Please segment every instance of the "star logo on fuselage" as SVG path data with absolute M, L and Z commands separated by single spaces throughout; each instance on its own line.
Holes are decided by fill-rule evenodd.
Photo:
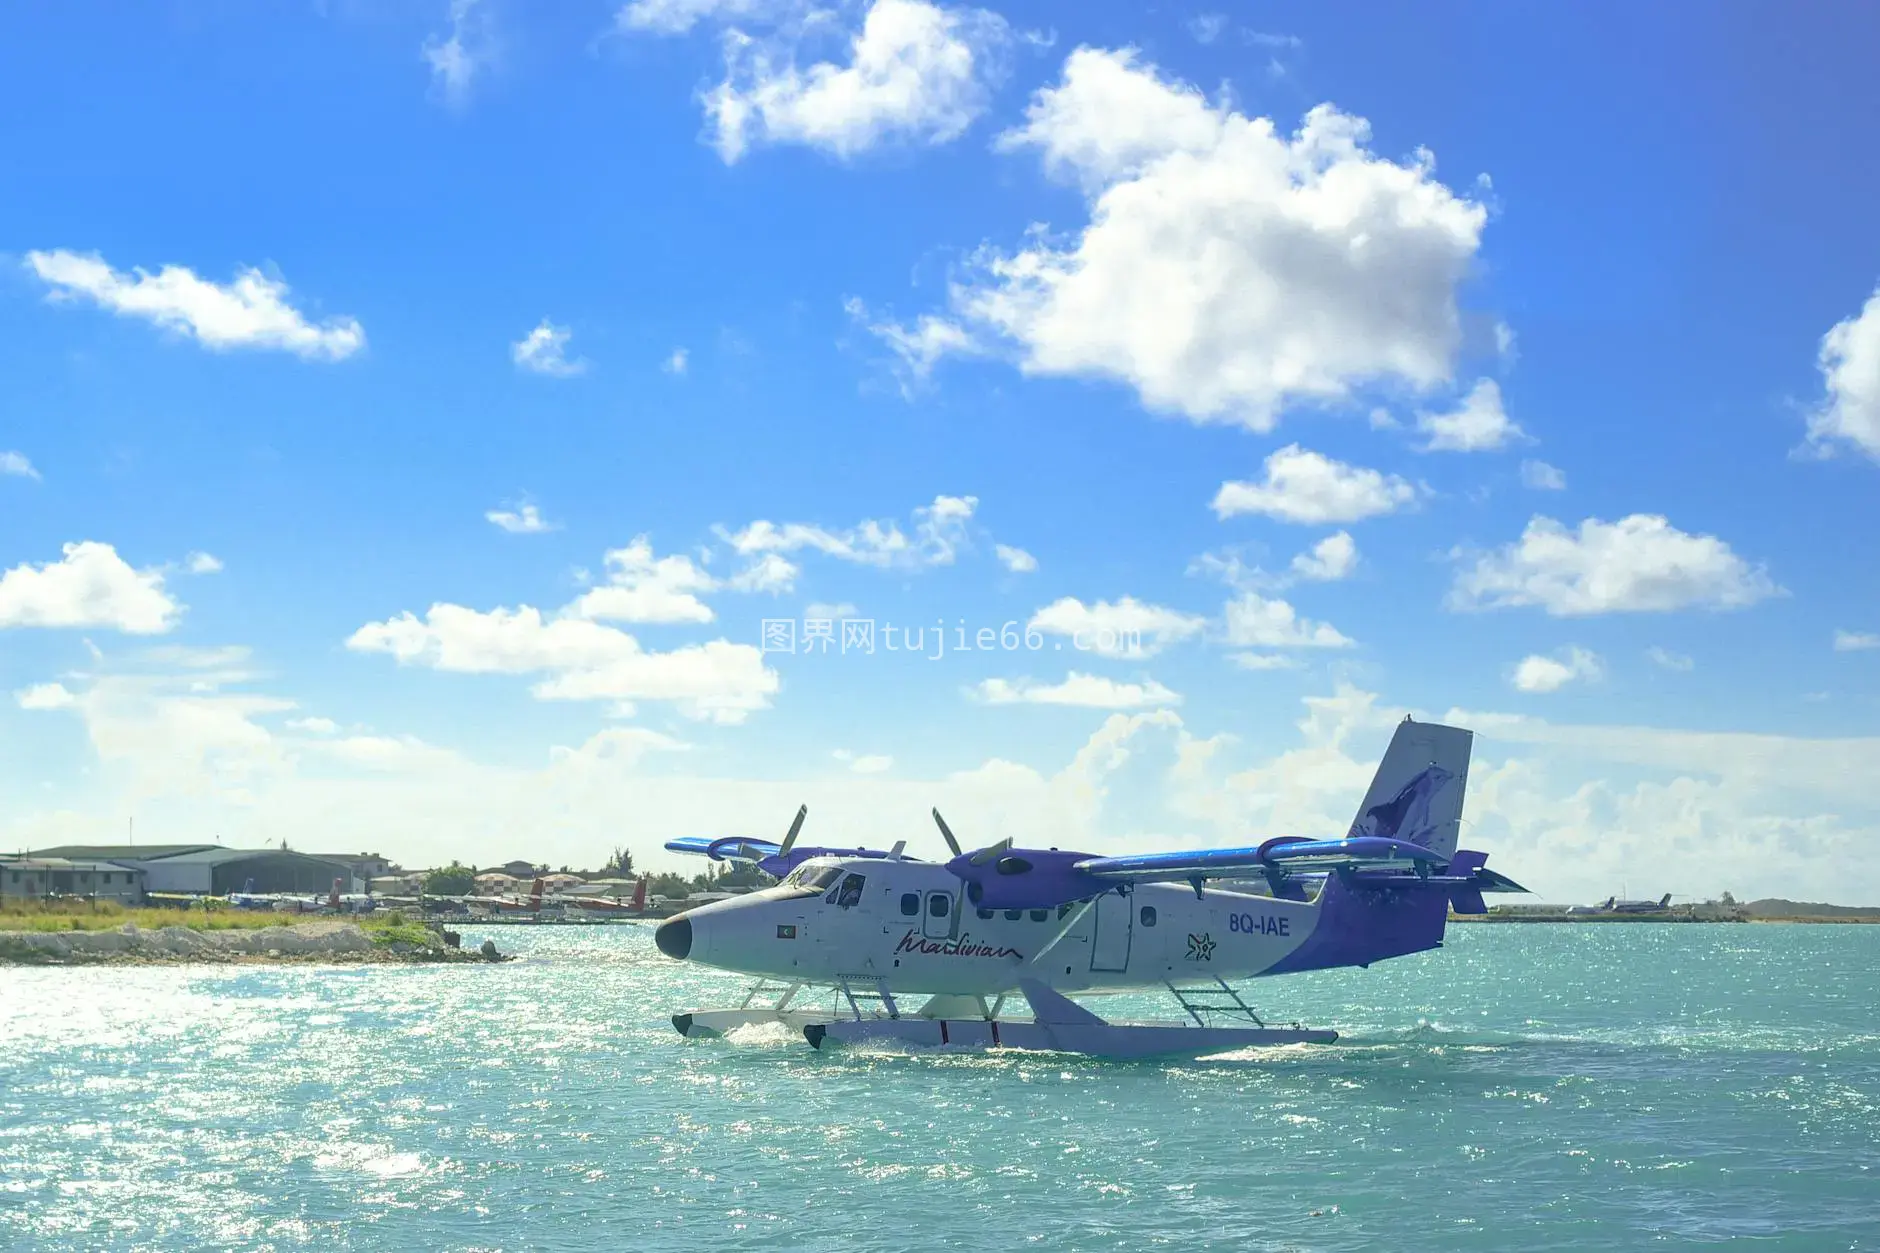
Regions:
M 1187 936 L 1188 946 L 1187 959 L 1193 961 L 1211 961 L 1216 943 L 1207 932 L 1199 935 L 1191 934 Z

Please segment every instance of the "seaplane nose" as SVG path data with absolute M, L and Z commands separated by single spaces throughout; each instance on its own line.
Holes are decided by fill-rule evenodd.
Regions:
M 683 914 L 663 921 L 655 930 L 655 943 L 661 952 L 674 960 L 685 960 L 690 955 L 693 939 L 693 929 L 691 919 Z

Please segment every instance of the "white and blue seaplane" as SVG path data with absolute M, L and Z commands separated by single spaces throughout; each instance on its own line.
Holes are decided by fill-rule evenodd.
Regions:
M 675 839 L 666 849 L 752 863 L 782 880 L 774 886 L 676 914 L 656 928 L 656 944 L 665 955 L 757 978 L 736 1008 L 694 1010 L 672 1016 L 684 1036 L 718 1036 L 741 1026 L 779 1022 L 803 1033 L 811 1045 L 888 1039 L 917 1045 L 1019 1047 L 1123 1057 L 1222 1051 L 1255 1045 L 1333 1042 L 1337 1032 L 1267 1024 L 1234 984 L 1255 977 L 1372 963 L 1441 947 L 1449 912 L 1484 913 L 1483 893 L 1526 891 L 1485 865 L 1486 853 L 1457 849 L 1472 734 L 1469 730 L 1406 720 L 1397 728 L 1354 822 L 1342 839 L 1278 836 L 1250 847 L 1108 856 L 1002 843 L 964 852 L 937 810 L 932 815 L 953 857 L 933 863 L 907 855 L 901 842 L 888 851 L 799 846 L 805 806 L 780 844 L 741 837 Z M 1108 1021 L 1070 997 L 1166 988 L 1188 1017 L 1161 1023 Z M 1029 1017 L 1001 1014 L 1015 994 L 1028 1003 Z

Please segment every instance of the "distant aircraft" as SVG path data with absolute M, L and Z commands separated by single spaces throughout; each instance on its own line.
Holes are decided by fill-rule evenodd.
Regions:
M 1666 893 L 1658 901 L 1642 900 L 1622 900 L 1611 896 L 1602 904 L 1601 909 L 1607 912 L 1628 913 L 1639 913 L 1660 912 L 1668 910 L 1672 897 L 1672 893 Z
M 542 910 L 544 883 L 543 877 L 536 877 L 533 882 L 531 892 L 528 898 L 493 896 L 467 896 L 460 898 L 474 910 L 479 909 L 489 913 L 538 913 Z
M 1337 840 L 1278 835 L 1255 846 L 1106 857 L 1052 848 L 1016 848 L 1010 839 L 965 853 L 937 810 L 932 815 L 953 857 L 941 864 L 908 857 L 901 842 L 889 850 L 797 847 L 807 808 L 800 808 L 782 844 L 742 837 L 672 840 L 667 850 L 754 863 L 783 881 L 776 886 L 685 911 L 659 925 L 655 943 L 668 956 L 755 976 L 759 982 L 739 1009 L 683 1012 L 672 1019 L 683 1035 L 716 1035 L 749 1023 L 780 1022 L 802 1030 L 811 1045 L 882 1037 L 927 1044 L 1008 1045 L 1130 1056 L 1336 1039 L 1336 1032 L 1268 1027 L 1227 980 L 1372 963 L 1441 946 L 1448 912 L 1485 913 L 1483 893 L 1526 890 L 1484 865 L 1488 854 L 1457 849 L 1472 732 L 1408 719 L 1399 726 L 1348 832 Z M 1193 1025 L 1106 1022 L 1065 994 L 1159 989 L 1172 992 Z M 834 1010 L 810 1009 L 797 996 L 809 988 L 834 989 Z M 1031 1019 L 1002 1019 L 998 1013 L 1013 992 L 1030 1003 Z M 1211 880 L 1262 880 L 1270 896 Z M 896 998 L 921 995 L 926 1004 L 909 1013 Z
M 631 901 L 624 903 L 612 898 L 585 896 L 563 898 L 565 905 L 593 917 L 614 918 L 630 918 L 643 916 L 645 912 L 648 880 L 643 874 L 638 881 Z

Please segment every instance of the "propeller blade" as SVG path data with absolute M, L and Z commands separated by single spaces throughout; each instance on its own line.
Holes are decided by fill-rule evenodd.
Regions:
M 956 857 L 962 855 L 962 849 L 954 835 L 936 807 L 932 811 L 932 815 L 951 853 Z
M 784 855 L 790 851 L 804 824 L 807 814 L 807 805 L 803 804 L 799 808 L 787 833 L 778 850 L 778 855 Z
M 995 861 L 1011 849 L 1013 843 L 1012 838 L 1008 836 L 996 844 L 976 851 L 969 857 L 969 863 L 976 866 L 982 866 Z

